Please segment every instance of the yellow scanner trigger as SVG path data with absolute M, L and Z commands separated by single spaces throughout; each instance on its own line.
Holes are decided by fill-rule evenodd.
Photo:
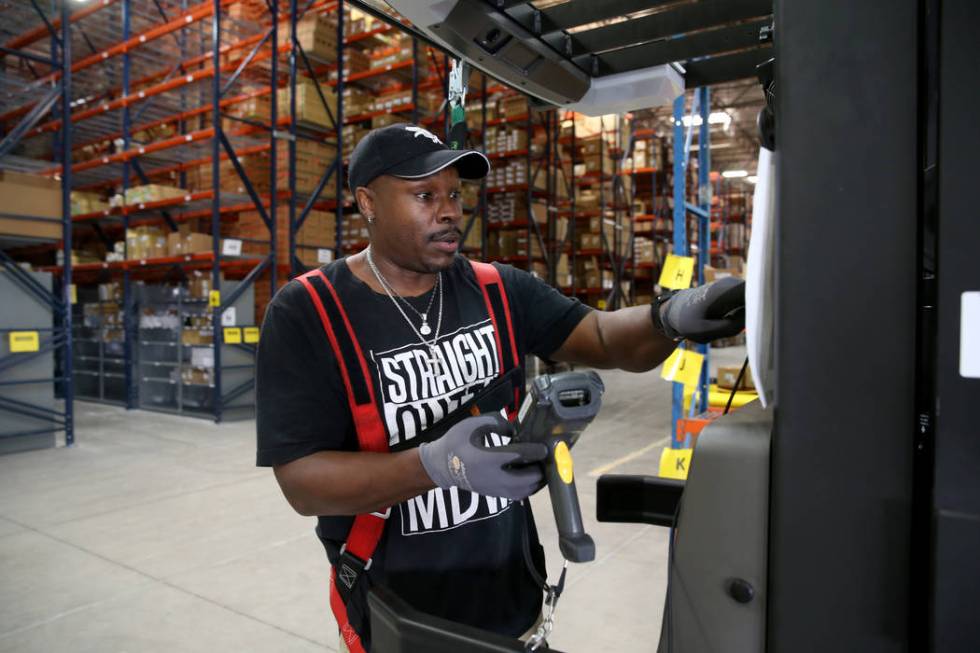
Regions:
M 573 461 L 569 450 L 565 442 L 561 441 L 556 446 L 554 450 L 554 460 L 561 480 L 566 484 L 571 484 L 573 481 Z

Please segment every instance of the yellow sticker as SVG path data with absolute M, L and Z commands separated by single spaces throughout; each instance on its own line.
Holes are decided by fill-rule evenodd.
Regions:
M 668 254 L 664 263 L 663 269 L 659 279 L 659 283 L 662 287 L 670 289 L 682 289 L 689 288 L 692 280 L 695 260 L 693 257 L 680 256 L 672 254 Z
M 573 462 L 572 457 L 568 448 L 564 441 L 560 441 L 556 446 L 554 450 L 554 457 L 556 466 L 561 480 L 566 484 L 571 484 L 573 481 Z
M 244 327 L 243 331 L 244 333 L 244 342 L 248 344 L 254 344 L 259 342 L 260 332 L 259 327 L 251 326 L 253 327 Z
M 9 333 L 9 348 L 11 353 L 20 353 L 35 352 L 39 351 L 39 332 L 35 331 L 13 331 Z
M 662 450 L 659 465 L 659 477 L 683 480 L 687 479 L 693 452 L 693 449 L 676 449 L 667 447 Z
M 209 293 L 209 306 L 215 308 L 220 307 L 221 303 L 221 296 L 219 290 L 211 290 Z
M 238 327 L 226 327 L 223 329 L 224 341 L 227 344 L 240 344 L 242 341 L 242 329 Z
M 704 360 L 704 356 L 700 353 L 677 347 L 662 365 L 661 376 L 664 380 L 682 383 L 686 386 L 696 386 L 700 380 L 700 375 Z
M 69 285 L 69 290 L 70 304 L 77 304 L 77 287 L 74 283 Z

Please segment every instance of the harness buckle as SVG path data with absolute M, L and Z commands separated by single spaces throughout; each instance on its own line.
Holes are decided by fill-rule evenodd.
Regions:
M 355 586 L 363 574 L 371 568 L 373 561 L 373 557 L 365 561 L 346 550 L 346 542 L 341 548 L 339 558 L 334 566 L 336 572 L 335 585 L 345 605 L 349 602 Z

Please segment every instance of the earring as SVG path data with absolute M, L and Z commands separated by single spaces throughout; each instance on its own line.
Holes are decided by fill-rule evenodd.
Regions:
M 372 215 L 366 215 L 365 218 L 369 224 L 373 224 L 374 218 L 374 216 Z

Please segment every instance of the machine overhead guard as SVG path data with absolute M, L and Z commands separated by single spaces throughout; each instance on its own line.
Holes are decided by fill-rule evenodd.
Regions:
M 546 103 L 593 116 L 616 113 L 671 103 L 685 88 L 684 77 L 672 63 L 602 76 L 591 76 L 501 11 L 482 0 L 388 0 L 387 4 L 412 23 L 415 29 L 450 52 L 456 53 L 476 68 Z

